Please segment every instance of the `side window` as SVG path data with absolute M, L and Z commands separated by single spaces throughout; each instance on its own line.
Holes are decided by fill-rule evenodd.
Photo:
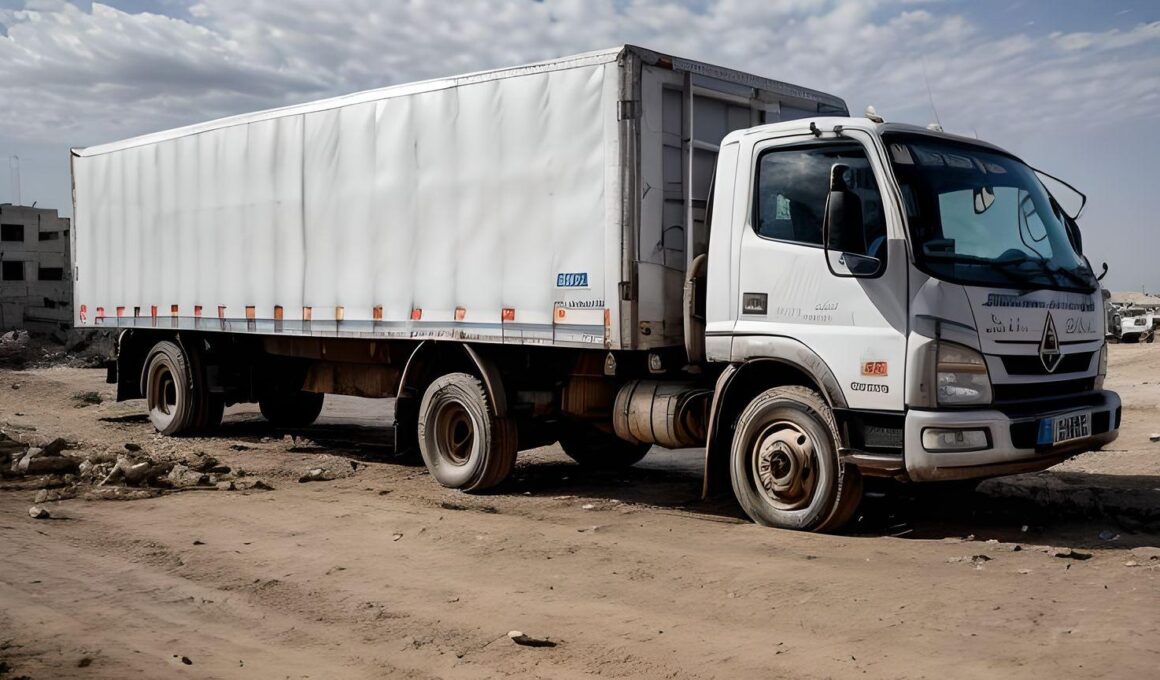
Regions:
M 759 156 L 754 221 L 756 232 L 763 237 L 816 246 L 822 245 L 822 229 L 832 165 L 841 164 L 848 168 L 845 178 L 848 186 L 860 199 L 863 219 L 863 233 L 855 253 L 884 258 L 886 229 L 881 196 L 867 157 L 861 145 L 845 143 L 771 150 Z

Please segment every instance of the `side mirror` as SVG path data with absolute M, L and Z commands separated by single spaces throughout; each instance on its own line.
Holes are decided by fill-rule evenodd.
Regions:
M 849 189 L 844 176 L 850 168 L 841 164 L 835 164 L 831 167 L 829 192 L 826 203 L 823 224 L 823 244 L 828 265 L 832 275 L 844 277 L 868 277 L 877 275 L 881 268 L 881 260 L 867 255 L 861 200 L 857 194 Z
M 993 204 L 995 200 L 995 196 L 993 188 L 984 186 L 973 190 L 973 205 L 975 214 L 981 214 L 987 211 Z

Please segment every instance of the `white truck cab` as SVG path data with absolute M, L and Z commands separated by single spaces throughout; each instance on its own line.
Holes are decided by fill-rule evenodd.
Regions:
M 1120 399 L 1102 387 L 1107 366 L 1102 299 L 1098 283 L 1081 251 L 1079 231 L 1027 164 L 996 146 L 927 129 L 856 118 L 816 118 L 762 126 L 730 133 L 723 141 L 716 173 L 707 274 L 705 325 L 706 359 L 741 367 L 761 358 L 792 364 L 810 374 L 843 427 L 843 461 L 867 472 L 924 481 L 974 478 L 1043 469 L 1073 454 L 1097 448 L 1115 439 L 1120 419 Z M 794 506 L 776 493 L 777 480 L 762 471 L 795 470 L 795 444 L 769 431 L 755 431 L 750 443 L 739 425 L 732 450 L 754 448 L 755 504 L 742 503 L 753 515 L 763 498 L 772 509 Z M 758 521 L 786 522 L 784 513 L 772 512 Z

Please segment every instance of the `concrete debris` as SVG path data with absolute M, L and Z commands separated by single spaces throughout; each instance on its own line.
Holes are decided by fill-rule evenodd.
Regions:
M 236 486 L 234 482 L 229 480 L 225 481 L 221 481 L 217 482 L 216 486 L 217 490 L 224 491 L 232 491 L 236 490 Z
M 1160 433 L 1152 433 L 1149 437 L 1150 441 L 1155 442 L 1160 442 Z
M 1109 530 L 1101 530 L 1098 535 L 1099 539 L 1103 541 L 1114 541 L 1120 538 L 1119 534 L 1113 531 Z
M 301 483 L 320 481 L 330 481 L 335 478 L 333 474 L 325 468 L 312 468 L 300 477 L 298 481 Z
M 0 335 L 0 363 L 9 363 L 18 365 L 23 364 L 27 357 L 29 350 L 29 334 L 23 330 L 14 330 Z
M 209 481 L 208 477 L 205 473 L 194 470 L 183 464 L 175 464 L 168 474 L 165 478 L 174 488 L 188 488 L 207 485 Z
M 85 500 L 137 500 L 158 497 L 163 491 L 159 489 L 147 488 L 135 488 L 111 486 L 89 488 L 82 496 Z
M 155 463 L 149 459 L 134 458 L 127 456 L 120 456 L 105 478 L 101 481 L 100 485 L 105 486 L 119 483 L 132 486 L 137 486 L 154 482 L 162 478 L 166 478 L 174 466 L 168 463 Z
M 53 489 L 42 489 L 38 491 L 34 499 L 35 504 L 41 504 L 50 502 L 54 502 L 76 498 L 78 494 L 78 488 L 74 485 Z
M 508 632 L 508 637 L 517 645 L 533 647 L 554 647 L 558 644 L 547 639 L 540 639 L 531 637 L 520 631 L 513 630 Z
M 30 507 L 28 511 L 29 516 L 34 519 L 48 519 L 52 517 L 48 510 L 42 507 L 34 505 L 35 506 Z
M 126 450 L 132 453 L 139 452 L 143 449 L 140 445 L 133 443 L 125 443 L 123 446 L 125 450 Z

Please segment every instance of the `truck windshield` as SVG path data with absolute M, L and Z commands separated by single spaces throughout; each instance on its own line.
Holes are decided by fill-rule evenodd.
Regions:
M 935 277 L 958 283 L 1013 288 L 1047 288 L 1090 292 L 1096 288 L 1096 279 L 1073 243 L 1065 222 L 1066 216 L 1029 167 L 1013 157 L 986 148 L 923 135 L 895 133 L 884 137 L 907 213 L 910 236 L 919 268 Z

